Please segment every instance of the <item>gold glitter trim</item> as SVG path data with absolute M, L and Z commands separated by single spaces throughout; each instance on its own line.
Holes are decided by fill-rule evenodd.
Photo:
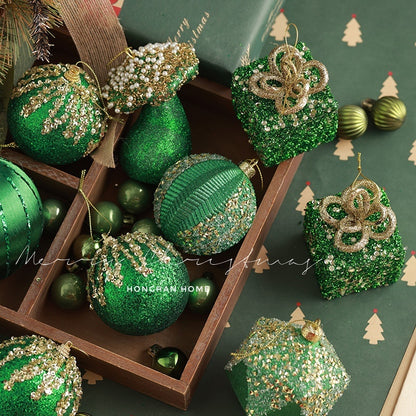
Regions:
M 33 380 L 36 376 L 41 376 L 42 380 L 38 386 L 37 390 L 32 392 L 30 398 L 36 401 L 51 394 L 63 385 L 65 386 L 65 390 L 62 395 L 55 408 L 57 416 L 64 416 L 72 402 L 73 408 L 69 416 L 75 416 L 78 409 L 82 394 L 81 385 L 82 381 L 80 372 L 76 364 L 75 358 L 67 355 L 68 346 L 65 344 L 59 346 L 51 340 L 33 335 L 29 337 L 12 338 L 0 344 L 0 350 L 6 348 L 13 346 L 14 347 L 0 362 L 0 368 L 9 362 L 24 357 L 34 357 L 20 369 L 15 369 L 8 380 L 3 380 L 3 386 L 4 390 L 11 391 L 16 383 L 21 383 L 28 380 Z
M 322 91 L 328 83 L 329 76 L 326 67 L 320 62 L 316 60 L 305 61 L 298 49 L 289 45 L 282 45 L 273 49 L 269 55 L 268 59 L 270 72 L 257 72 L 252 75 L 249 80 L 249 87 L 251 92 L 261 98 L 274 100 L 276 109 L 280 114 L 285 115 L 296 113 L 305 107 L 307 103 L 309 95 Z M 311 81 L 308 76 L 312 68 L 318 69 L 320 76 L 319 80 L 312 88 Z M 278 54 L 283 52 L 280 62 L 280 70 L 278 67 L 276 61 Z M 276 86 L 277 83 L 282 86 Z
M 362 179 L 355 182 L 344 190 L 341 197 L 335 196 L 328 196 L 321 201 L 319 210 L 320 210 L 321 219 L 336 229 L 334 244 L 339 250 L 350 253 L 362 250 L 368 244 L 370 237 L 374 240 L 384 240 L 390 237 L 395 230 L 397 221 L 393 211 L 390 207 L 386 207 L 380 202 L 381 193 L 377 184 L 368 179 Z M 338 204 L 348 215 L 341 219 L 337 219 L 331 216 L 328 212 L 328 206 L 332 204 Z M 351 245 L 345 244 L 342 240 L 344 233 L 355 233 L 361 231 L 361 239 L 357 242 Z M 371 221 L 367 218 L 375 213 L 379 213 L 377 220 Z M 374 228 L 383 224 L 386 227 L 384 231 L 375 231 Z

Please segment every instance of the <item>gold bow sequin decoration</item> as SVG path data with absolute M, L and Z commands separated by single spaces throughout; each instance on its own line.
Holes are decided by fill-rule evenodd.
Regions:
M 374 240 L 384 240 L 390 237 L 393 233 L 396 227 L 396 218 L 392 209 L 383 205 L 380 200 L 381 194 L 380 190 L 376 183 L 367 179 L 363 179 L 355 182 L 343 191 L 341 197 L 335 196 L 328 196 L 321 201 L 320 208 L 320 214 L 322 219 L 337 230 L 335 234 L 334 245 L 341 251 L 350 253 L 359 251 L 365 247 L 368 243 L 370 238 Z M 339 204 L 348 216 L 341 219 L 336 219 L 329 214 L 327 209 L 330 204 Z M 361 231 L 361 239 L 353 244 L 345 244 L 342 239 L 344 233 L 355 233 Z M 386 222 L 388 220 L 385 230 L 381 232 L 374 231 L 374 228 Z M 368 217 L 376 213 L 380 214 L 376 221 L 370 221 Z
M 299 50 L 293 46 L 287 44 L 274 48 L 271 52 L 268 58 L 270 72 L 256 72 L 249 78 L 249 88 L 252 93 L 262 98 L 275 100 L 275 106 L 277 111 L 283 115 L 294 114 L 304 108 L 308 100 L 309 95 L 322 91 L 328 83 L 328 73 L 326 67 L 320 62 L 316 60 L 306 61 L 302 56 Z M 315 67 L 319 72 L 319 80 L 312 88 L 311 80 L 307 78 L 309 70 Z M 280 62 L 280 70 L 276 62 L 277 55 L 283 52 Z M 282 85 L 276 87 L 276 82 Z

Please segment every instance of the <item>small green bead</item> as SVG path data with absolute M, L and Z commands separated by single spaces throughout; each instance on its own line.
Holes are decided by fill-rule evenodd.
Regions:
M 138 221 L 134 224 L 132 228 L 132 232 L 140 231 L 141 232 L 145 233 L 149 233 L 157 235 L 161 235 L 161 231 L 159 227 L 158 227 L 153 219 L 147 218 L 145 218 Z
M 209 278 L 205 277 L 201 277 L 196 279 L 192 281 L 190 286 L 190 292 L 188 302 L 188 307 L 193 311 L 203 313 L 209 312 L 215 302 L 217 294 L 217 289 L 213 281 Z M 193 291 L 191 288 L 195 288 Z
M 153 359 L 152 367 L 156 370 L 175 378 L 179 379 L 187 362 L 186 355 L 182 351 L 177 348 L 173 347 L 162 348 L 157 351 Z
M 119 203 L 123 209 L 129 213 L 134 214 L 139 214 L 151 208 L 153 196 L 151 190 L 145 185 L 136 181 L 130 179 L 122 184 L 118 192 L 118 199 Z
M 82 278 L 72 273 L 66 273 L 57 277 L 51 285 L 51 296 L 54 303 L 62 309 L 77 309 L 86 303 L 86 286 Z
M 63 202 L 55 199 L 48 199 L 43 202 L 44 222 L 44 228 L 48 233 L 53 234 L 57 232 L 65 217 L 67 212 L 67 208 Z
M 100 247 L 100 242 L 91 238 L 91 236 L 84 234 L 80 234 L 74 241 L 72 247 L 72 251 L 75 263 L 79 265 L 84 268 L 89 268 L 91 259 L 92 259 L 96 252 Z
M 115 204 L 111 202 L 107 201 L 102 201 L 96 204 L 97 211 L 102 215 L 100 215 L 94 210 L 91 215 L 91 225 L 94 233 L 99 234 L 105 234 L 110 232 L 111 235 L 116 235 L 120 231 L 123 221 L 123 216 L 121 211 L 119 207 Z

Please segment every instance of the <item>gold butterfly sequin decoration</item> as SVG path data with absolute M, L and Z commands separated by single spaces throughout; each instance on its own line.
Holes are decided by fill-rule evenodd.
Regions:
M 335 234 L 334 243 L 335 247 L 344 252 L 356 252 L 362 250 L 368 243 L 370 238 L 374 240 L 384 240 L 390 237 L 393 233 L 396 227 L 396 218 L 392 209 L 381 204 L 381 193 L 377 184 L 372 181 L 367 179 L 357 181 L 343 191 L 342 196 L 328 196 L 321 201 L 320 208 L 320 214 L 322 219 L 337 230 Z M 332 204 L 340 205 L 347 215 L 341 219 L 335 219 L 328 211 L 328 207 Z M 345 244 L 343 240 L 344 233 L 356 233 L 361 232 L 361 239 L 353 244 Z M 369 219 L 370 215 L 379 213 L 378 219 L 372 221 Z M 385 225 L 385 230 L 379 232 L 375 228 L 380 225 Z
M 320 62 L 316 60 L 306 61 L 302 56 L 300 51 L 293 46 L 285 44 L 275 48 L 271 52 L 268 57 L 269 68 L 269 72 L 257 72 L 252 75 L 249 80 L 249 87 L 251 92 L 261 98 L 270 99 L 274 100 L 276 109 L 281 115 L 287 115 L 296 113 L 305 107 L 310 95 L 321 91 L 326 87 L 329 77 L 326 67 Z M 319 71 L 319 80 L 312 86 L 309 72 L 313 67 Z M 277 55 L 283 52 L 283 55 L 280 60 L 279 67 L 276 62 Z

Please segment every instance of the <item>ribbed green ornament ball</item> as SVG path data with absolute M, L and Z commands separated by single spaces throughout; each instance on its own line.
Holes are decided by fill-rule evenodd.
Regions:
M 191 137 L 189 124 L 186 115 L 179 98 L 175 95 L 172 99 L 157 106 L 148 105 L 144 107 L 137 122 L 133 125 L 126 137 L 122 142 L 120 153 L 120 164 L 129 177 L 138 181 L 151 184 L 157 184 L 168 167 L 189 154 L 191 150 Z
M 381 130 L 392 131 L 401 127 L 405 120 L 407 111 L 404 102 L 395 96 L 384 96 L 377 100 L 367 99 L 363 101 L 363 107 L 369 111 L 371 119 L 376 127 Z
M 164 236 L 178 246 L 186 253 L 200 255 L 210 255 L 224 251 L 239 242 L 245 235 L 251 226 L 256 213 L 256 199 L 254 190 L 249 178 L 239 167 L 222 155 L 206 154 L 192 155 L 181 160 L 167 170 L 161 180 L 155 193 L 154 204 L 154 211 L 155 221 L 160 227 Z
M 8 109 L 8 126 L 13 139 L 24 153 L 42 162 L 53 165 L 62 165 L 74 162 L 93 151 L 98 145 L 104 133 L 106 122 L 106 115 L 101 109 L 103 105 L 99 97 L 99 92 L 94 82 L 86 72 L 75 65 L 51 64 L 31 68 L 13 89 Z
M 161 331 L 174 323 L 185 309 L 188 299 L 189 276 L 181 256 L 174 248 L 172 244 L 166 241 L 162 237 L 145 233 L 135 232 L 120 236 L 116 239 L 112 237 L 106 237 L 101 248 L 96 253 L 92 261 L 92 265 L 88 272 L 88 282 L 87 287 L 90 304 L 97 314 L 107 325 L 120 332 L 133 335 L 147 335 Z
M 364 134 L 367 128 L 368 122 L 367 114 L 361 107 L 354 105 L 345 105 L 338 110 L 338 129 L 337 133 L 338 137 L 345 139 L 354 139 L 359 137 Z
M 13 337 L 0 343 L 0 378 L 2 382 L 0 390 L 0 406 L 2 415 L 13 416 L 74 416 L 78 409 L 82 394 L 81 381 L 81 374 L 77 366 L 75 358 L 69 355 L 70 344 L 57 345 L 54 341 L 38 336 Z
M 0 159 L 0 271 L 0 278 L 5 278 L 11 274 L 29 258 L 38 245 L 42 234 L 44 221 L 43 205 L 36 187 L 32 181 L 21 168 L 4 159 Z

